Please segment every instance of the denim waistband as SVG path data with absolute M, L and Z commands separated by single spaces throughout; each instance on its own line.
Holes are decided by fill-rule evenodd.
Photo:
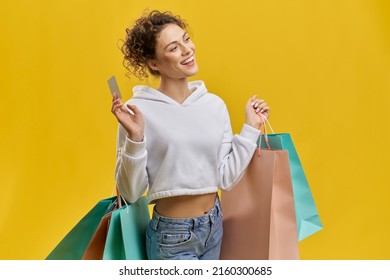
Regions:
M 208 224 L 209 222 L 214 223 L 215 218 L 222 215 L 222 211 L 219 199 L 217 195 L 213 208 L 210 209 L 209 212 L 204 215 L 196 217 L 190 218 L 172 218 L 163 216 L 157 213 L 154 206 L 153 215 L 149 225 L 155 230 L 160 229 L 179 229 L 188 230 L 186 229 L 192 230 L 202 226 L 204 224 Z

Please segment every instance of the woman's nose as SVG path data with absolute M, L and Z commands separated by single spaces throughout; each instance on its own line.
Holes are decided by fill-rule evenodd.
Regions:
M 182 54 L 185 55 L 186 55 L 191 52 L 191 48 L 189 48 L 189 47 L 184 45 L 182 49 Z

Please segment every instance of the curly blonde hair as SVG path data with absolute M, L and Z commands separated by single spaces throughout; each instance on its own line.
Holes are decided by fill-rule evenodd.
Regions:
M 159 77 L 159 72 L 152 69 L 148 66 L 148 61 L 155 58 L 156 52 L 156 45 L 158 36 L 167 24 L 175 24 L 184 29 L 188 27 L 187 23 L 178 16 L 168 11 L 164 12 L 154 10 L 136 20 L 132 28 L 126 28 L 126 37 L 123 45 L 121 49 L 124 56 L 123 64 L 128 72 L 126 76 L 134 75 L 136 77 L 141 80 L 145 80 L 149 77 L 148 72 L 154 76 Z

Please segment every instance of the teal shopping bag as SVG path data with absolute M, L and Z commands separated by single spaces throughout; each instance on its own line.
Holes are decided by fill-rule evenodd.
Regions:
M 114 208 L 117 202 L 117 196 L 105 199 L 100 201 L 85 215 L 59 243 L 47 257 L 46 260 L 81 260 L 85 251 L 101 220 L 103 216 Z
M 146 249 L 146 230 L 149 223 L 150 219 L 149 209 L 146 197 L 141 197 L 137 202 L 127 206 L 127 209 L 121 211 L 120 218 L 121 216 L 122 234 L 126 258 L 126 259 L 131 260 L 147 260 Z
M 134 203 L 122 207 L 114 211 L 111 218 L 104 250 L 103 259 L 110 260 L 147 260 L 146 249 L 146 229 L 150 220 L 150 217 L 148 205 L 146 197 L 143 196 Z
M 120 217 L 120 214 L 126 206 L 124 206 L 112 212 L 108 230 L 103 255 L 103 259 L 108 260 L 125 260 L 126 258 L 124 250 L 124 247 L 122 235 L 122 229 Z
M 290 134 L 286 133 L 280 133 L 278 134 L 267 134 L 269 144 L 271 149 L 282 150 L 288 150 L 289 154 L 291 176 L 292 178 L 293 191 L 298 233 L 298 240 L 300 241 L 319 231 L 323 228 L 311 191 L 301 163 Z M 267 148 L 265 139 L 262 134 L 261 148 Z

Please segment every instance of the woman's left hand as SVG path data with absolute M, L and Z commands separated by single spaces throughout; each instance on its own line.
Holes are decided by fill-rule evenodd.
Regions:
M 262 117 L 260 117 L 260 114 L 264 116 L 264 117 L 268 119 L 270 114 L 270 109 L 264 100 L 260 99 L 259 98 L 258 100 L 256 95 L 249 99 L 246 105 L 245 110 L 246 120 L 246 124 L 251 126 L 257 129 L 260 129 L 260 127 L 264 121 Z

